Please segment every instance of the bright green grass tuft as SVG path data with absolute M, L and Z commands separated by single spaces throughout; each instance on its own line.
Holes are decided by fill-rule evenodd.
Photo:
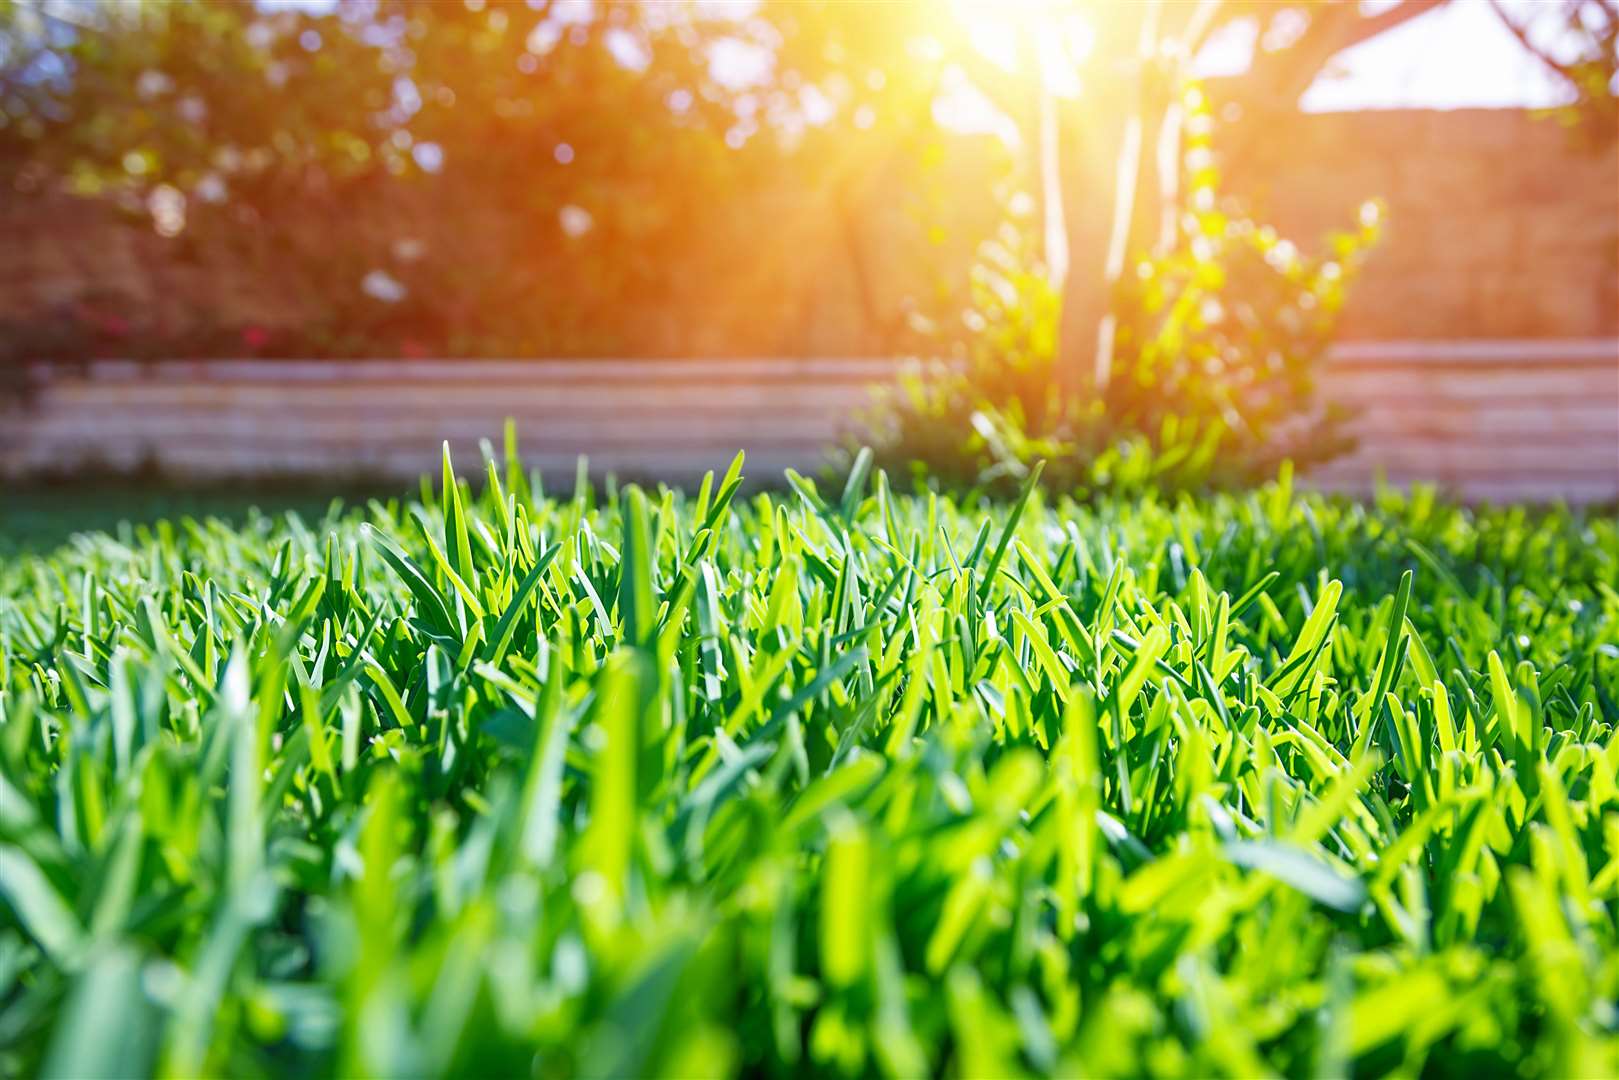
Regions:
M 492 464 L 478 486 L 320 521 L 179 522 L 0 562 L 0 1075 L 108 1075 L 913 1075 L 1610 1074 L 1619 1069 L 1619 741 L 1619 529 L 1612 518 L 1453 509 L 1421 496 L 1360 505 L 1269 490 L 1206 502 L 1070 504 L 1036 488 L 1008 507 L 895 495 L 879 473 L 833 496 L 794 476 L 786 496 L 737 496 L 735 471 L 692 496 L 636 490 L 542 498 L 519 468 Z

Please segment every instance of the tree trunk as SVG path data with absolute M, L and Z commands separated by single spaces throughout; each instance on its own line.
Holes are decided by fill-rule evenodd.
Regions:
M 1060 128 L 1063 161 L 1062 206 L 1046 208 L 1047 217 L 1066 219 L 1068 273 L 1062 285 L 1063 298 L 1055 381 L 1067 395 L 1094 396 L 1105 390 L 1112 371 L 1115 289 L 1131 255 L 1172 247 L 1177 234 L 1180 125 L 1176 63 L 1189 61 L 1221 19 L 1244 14 L 1219 0 L 1181 0 L 1164 6 L 1160 0 L 1136 0 L 1108 5 L 1094 25 L 1098 37 L 1082 72 L 1082 94 L 1065 103 Z M 1312 5 L 1306 30 L 1294 45 L 1274 53 L 1256 52 L 1253 69 L 1213 89 L 1216 102 L 1254 102 L 1294 102 L 1335 54 L 1443 5 L 1448 0 L 1401 0 L 1368 16 L 1355 3 Z M 1223 133 L 1222 157 L 1240 156 L 1245 138 L 1264 137 L 1253 122 Z M 1175 49 L 1162 49 L 1163 42 L 1178 42 Z
M 1113 327 L 1112 294 L 1117 275 L 1112 255 L 1114 226 L 1121 214 L 1127 221 L 1131 214 L 1135 177 L 1128 175 L 1128 164 L 1133 158 L 1132 135 L 1139 141 L 1139 126 L 1120 114 L 1108 115 L 1109 110 L 1100 110 L 1081 117 L 1065 116 L 1063 185 L 1068 271 L 1063 285 L 1058 352 L 1054 375 L 1059 389 L 1068 396 L 1091 396 L 1103 390 L 1110 374 Z
M 1158 0 L 1110 7 L 1108 18 L 1100 21 L 1091 57 L 1082 73 L 1082 95 L 1066 104 L 1061 122 L 1069 273 L 1064 285 L 1055 380 L 1062 393 L 1086 398 L 1103 392 L 1110 378 L 1115 320 L 1112 300 L 1131 242 L 1144 154 L 1156 159 L 1156 145 L 1149 145 L 1148 127 L 1155 137 L 1159 126 L 1143 116 L 1144 60 L 1156 50 Z

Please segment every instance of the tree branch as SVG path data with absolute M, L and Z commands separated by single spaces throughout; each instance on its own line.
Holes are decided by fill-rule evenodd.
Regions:
M 1510 16 L 1498 0 L 1489 0 L 1490 5 L 1499 20 L 1518 42 L 1523 49 L 1542 63 L 1546 68 L 1578 89 L 1578 82 L 1571 69 L 1532 42 L 1525 27 L 1520 26 Z
M 1296 43 L 1273 53 L 1256 52 L 1250 72 L 1220 80 L 1211 80 L 1211 86 L 1231 88 L 1228 92 L 1216 95 L 1228 100 L 1294 104 L 1335 55 L 1444 5 L 1449 0 L 1404 0 L 1396 6 L 1371 16 L 1358 17 L 1352 4 L 1333 5 L 1313 12 L 1308 26 Z
M 1393 29 L 1410 20 L 1437 8 L 1448 2 L 1448 0 L 1406 0 L 1401 4 L 1372 16 L 1364 17 L 1352 24 L 1348 37 L 1334 48 L 1335 53 Z

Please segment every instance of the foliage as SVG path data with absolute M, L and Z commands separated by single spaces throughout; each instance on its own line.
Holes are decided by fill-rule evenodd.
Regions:
M 1567 105 L 1550 111 L 1555 120 L 1574 131 L 1588 149 L 1610 145 L 1619 135 L 1619 3 L 1614 0 L 1566 0 L 1562 3 L 1526 6 L 1511 10 L 1499 0 L 1489 0 L 1500 22 L 1523 48 L 1556 77 L 1572 98 Z
M 414 3 L 407 0 L 343 0 L 322 9 L 185 1 L 73 7 L 0 1 L 0 184 L 28 198 L 65 190 L 123 210 L 132 225 L 167 238 L 149 257 L 159 266 L 212 267 L 257 295 L 225 305 L 263 316 L 221 323 L 214 304 L 105 296 L 97 306 L 125 327 L 110 339 L 56 312 L 45 331 L 17 344 L 53 355 L 653 355 L 780 350 L 784 277 L 816 275 L 808 252 L 790 251 L 804 266 L 775 267 L 759 252 L 757 222 L 782 200 L 827 194 L 863 205 L 873 175 L 886 184 L 885 207 L 913 185 L 921 148 L 943 137 L 929 108 L 944 62 L 892 51 L 890 36 L 917 22 L 916 5 L 893 5 L 884 14 L 837 4 L 768 4 L 757 11 L 703 4 Z M 842 272 L 846 243 L 833 234 L 822 255 Z
M 1619 867 L 1617 521 L 1448 507 L 1421 493 L 1366 505 L 1293 494 L 1286 480 L 1245 497 L 1076 503 L 1033 485 L 1007 506 L 893 494 L 883 474 L 859 471 L 839 496 L 792 475 L 787 497 L 738 495 L 738 467 L 692 496 L 631 488 L 548 497 L 511 457 L 485 481 L 326 518 L 167 523 L 0 563 L 0 1066 L 9 1074 L 533 1075 L 882 1074 L 906 1075 L 1612 1074 L 1616 1068 Z
M 252 267 L 287 312 L 261 347 L 231 351 L 344 355 L 356 353 L 582 351 L 620 343 L 590 339 L 590 327 L 611 327 L 632 299 L 654 304 L 660 297 L 656 260 L 623 257 L 623 249 L 668 252 L 719 226 L 699 201 L 744 174 L 742 156 L 728 153 L 703 91 L 711 90 L 698 41 L 681 46 L 675 25 L 652 25 L 641 6 L 615 5 L 582 22 L 514 5 L 343 3 L 325 11 L 186 2 L 105 9 L 99 22 L 58 29 L 48 55 L 70 72 L 51 95 L 2 129 L 4 154 L 26 188 L 66 175 L 74 192 L 127 205 L 176 243 L 169 257 L 185 261 L 188 251 Z M 153 347 L 186 353 L 216 351 L 218 335 L 206 323 L 192 331 L 141 325 Z M 614 60 L 615 34 L 658 56 L 658 67 L 646 76 Z M 649 202 L 646 183 L 665 174 L 686 182 Z M 683 117 L 663 104 L 677 87 L 696 105 Z M 558 282 L 574 283 L 562 304 Z
M 1332 234 L 1320 255 L 1306 256 L 1272 227 L 1255 221 L 1235 199 L 1221 199 L 1211 150 L 1206 99 L 1195 86 L 1187 91 L 1186 199 L 1175 246 L 1163 254 L 1142 253 L 1134 280 L 1120 290 L 1114 368 L 1104 383 L 1078 402 L 1062 395 L 1053 376 L 1061 300 L 1031 252 L 1031 238 L 1013 220 L 982 251 L 973 272 L 971 304 L 954 328 L 946 318 L 927 326 L 934 349 L 941 340 L 953 361 L 918 370 L 887 396 L 872 418 L 880 465 L 959 485 L 1016 483 L 1037 459 L 1051 459 L 1053 481 L 1087 490 L 1181 489 L 1252 483 L 1274 474 L 1282 459 L 1310 465 L 1348 449 L 1344 410 L 1318 398 L 1316 383 L 1348 287 L 1378 235 L 1380 209 L 1368 202 L 1354 230 Z

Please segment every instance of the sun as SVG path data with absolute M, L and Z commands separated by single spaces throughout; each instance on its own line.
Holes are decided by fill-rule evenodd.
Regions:
M 1046 88 L 1061 93 L 1065 91 L 1073 73 L 1089 54 L 1094 36 L 1086 6 L 1071 0 L 945 0 L 945 5 L 970 46 L 1003 70 L 1040 81 Z

